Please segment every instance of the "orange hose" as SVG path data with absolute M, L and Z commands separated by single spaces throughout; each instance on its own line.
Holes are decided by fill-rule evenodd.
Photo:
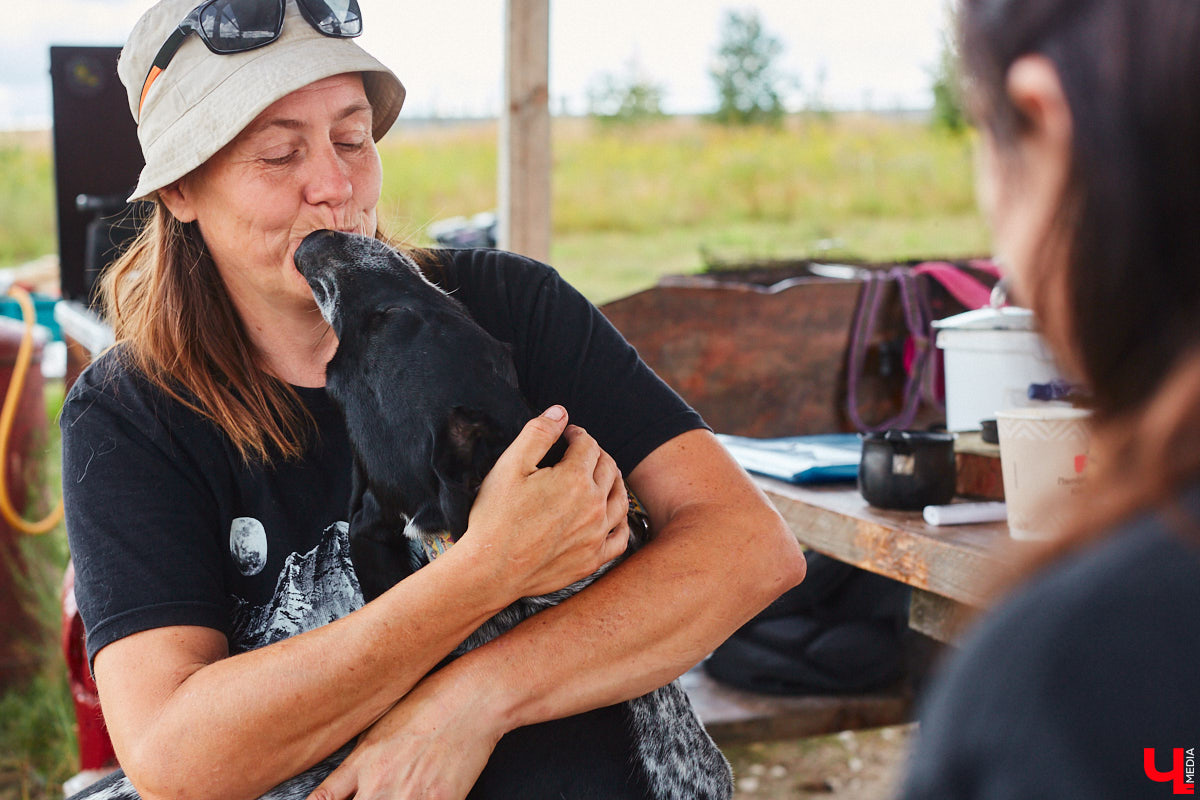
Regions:
M 0 415 L 0 514 L 14 529 L 30 535 L 44 534 L 54 529 L 63 518 L 64 509 L 61 497 L 56 508 L 45 518 L 37 522 L 29 522 L 13 507 L 7 486 L 8 442 L 33 352 L 33 334 L 36 321 L 36 310 L 28 292 L 14 285 L 7 291 L 21 307 L 25 327 L 15 362 L 11 379 Z

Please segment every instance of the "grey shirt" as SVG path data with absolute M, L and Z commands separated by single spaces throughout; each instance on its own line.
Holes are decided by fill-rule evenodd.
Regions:
M 1175 748 L 1195 754 L 1200 745 L 1200 490 L 1187 492 L 1171 515 L 1159 510 L 1119 527 L 1097 543 L 1040 573 L 978 625 L 929 691 L 921 709 L 919 738 L 902 798 L 1025 800 L 1036 798 L 1146 798 L 1173 796 L 1172 783 L 1151 781 L 1144 769 L 1144 749 L 1153 748 L 1158 771 L 1171 771 Z

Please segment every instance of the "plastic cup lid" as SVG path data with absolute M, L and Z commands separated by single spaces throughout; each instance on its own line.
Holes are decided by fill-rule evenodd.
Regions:
M 940 320 L 933 321 L 932 327 L 943 330 L 1006 330 L 1029 331 L 1034 329 L 1034 320 L 1032 311 L 1024 308 L 1006 306 L 999 308 L 989 307 L 966 312 Z

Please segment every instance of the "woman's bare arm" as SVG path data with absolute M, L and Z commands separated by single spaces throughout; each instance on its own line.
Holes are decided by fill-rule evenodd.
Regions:
M 710 432 L 699 430 L 680 435 L 651 453 L 629 476 L 629 485 L 650 513 L 656 539 L 583 593 L 536 616 L 495 643 L 495 653 L 484 651 L 462 667 L 493 675 L 493 685 L 503 686 L 505 729 L 571 714 L 638 696 L 676 678 L 708 654 L 740 626 L 805 576 L 805 562 L 801 548 L 778 513 Z
M 656 539 L 581 593 L 533 617 L 425 679 L 362 738 L 352 756 L 314 793 L 314 799 L 439 797 L 462 798 L 471 787 L 499 738 L 510 729 L 604 706 L 646 693 L 681 675 L 782 592 L 800 582 L 806 573 L 803 553 L 779 514 L 707 430 L 684 433 L 653 451 L 629 476 L 630 486 L 650 512 Z

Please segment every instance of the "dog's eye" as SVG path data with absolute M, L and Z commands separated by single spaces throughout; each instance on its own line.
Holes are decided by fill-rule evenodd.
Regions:
M 390 330 L 410 333 L 416 331 L 422 324 L 422 319 L 419 313 L 406 306 L 393 306 L 375 310 L 371 314 L 367 322 L 368 327 L 373 330 L 386 326 Z

